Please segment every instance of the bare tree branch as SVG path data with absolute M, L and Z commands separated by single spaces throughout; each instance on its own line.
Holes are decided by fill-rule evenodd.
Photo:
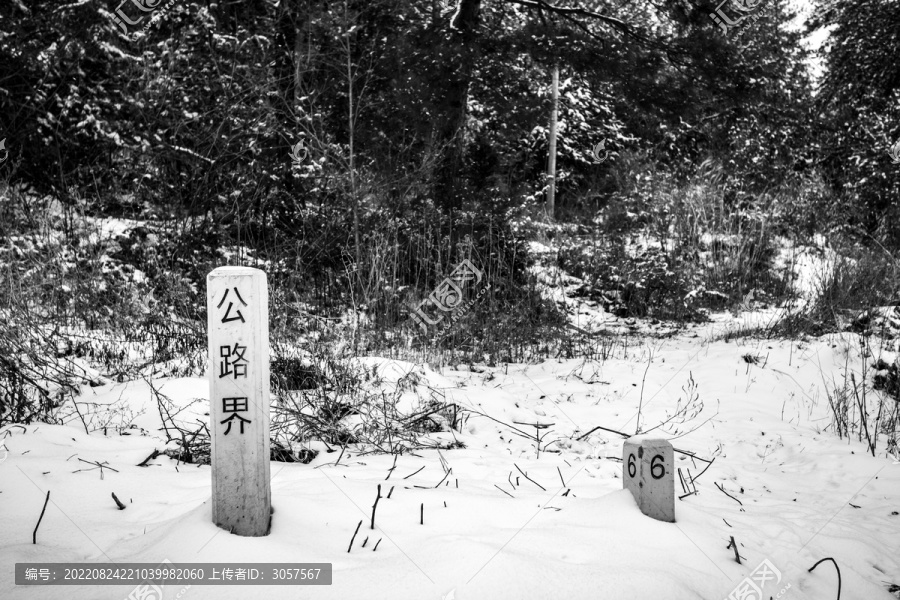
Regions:
M 580 16 L 592 18 L 612 26 L 623 33 L 638 40 L 648 43 L 652 43 L 649 39 L 636 32 L 633 28 L 621 20 L 608 15 L 602 14 L 579 7 L 575 8 L 563 7 L 551 4 L 543 0 L 505 0 L 505 2 L 546 11 L 565 17 L 574 22 L 587 31 L 578 21 L 571 17 Z M 596 35 L 588 31 L 589 35 L 593 37 L 598 37 Z

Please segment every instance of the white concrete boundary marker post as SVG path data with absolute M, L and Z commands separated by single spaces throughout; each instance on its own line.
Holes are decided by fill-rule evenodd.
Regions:
M 623 488 L 630 490 L 643 514 L 664 522 L 675 522 L 674 497 L 674 453 L 672 445 L 663 438 L 646 438 L 635 436 L 625 441 L 623 451 Z
M 244 267 L 222 267 L 214 270 L 207 276 L 207 305 L 208 309 L 212 491 L 212 520 L 220 527 L 235 534 L 245 536 L 266 536 L 269 531 L 271 507 L 269 418 L 269 347 L 267 278 L 262 270 Z

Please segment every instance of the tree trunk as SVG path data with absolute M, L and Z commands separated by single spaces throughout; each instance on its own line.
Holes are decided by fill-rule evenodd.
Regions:
M 549 186 L 547 196 L 547 211 L 548 215 L 552 220 L 555 216 L 556 174 L 557 129 L 558 115 L 558 103 L 559 69 L 558 64 L 555 64 L 552 73 L 552 104 L 549 137 L 549 149 L 548 174 Z
M 352 53 L 351 38 L 348 31 L 346 58 L 348 86 L 348 120 L 349 142 L 349 163 L 352 200 L 353 230 L 357 273 L 361 273 L 361 254 L 359 230 L 359 200 L 356 182 L 355 163 L 355 132 L 354 81 L 354 75 L 352 63 Z M 346 20 L 347 4 L 345 0 L 345 18 Z M 360 276 L 360 289 L 362 289 L 361 274 Z
M 477 28 L 482 0 L 460 0 L 443 42 L 447 47 L 449 55 L 457 58 L 457 62 L 440 69 L 441 79 L 437 82 L 443 87 L 436 126 L 435 143 L 442 153 L 437 184 L 437 194 L 440 204 L 450 210 L 461 205 L 463 188 L 461 184 L 462 178 L 464 148 L 461 133 L 465 125 L 469 87 L 478 55 Z

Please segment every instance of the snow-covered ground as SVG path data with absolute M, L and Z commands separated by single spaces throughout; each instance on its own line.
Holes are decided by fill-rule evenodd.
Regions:
M 164 444 L 155 403 L 147 382 L 87 388 L 85 399 L 126 408 L 148 435 L 85 434 L 81 425 L 5 427 L 0 435 L 0 598 L 125 599 L 134 586 L 15 587 L 14 562 L 326 562 L 334 565 L 332 586 L 168 586 L 165 597 L 190 600 L 242 598 L 403 599 L 724 599 L 765 559 L 780 571 L 780 582 L 768 581 L 763 597 L 818 600 L 837 597 L 837 576 L 830 563 L 806 572 L 819 559 L 832 556 L 841 567 L 843 599 L 896 599 L 887 589 L 900 581 L 900 463 L 885 454 L 883 437 L 874 458 L 858 440 L 840 440 L 832 432 L 823 381 L 841 380 L 847 365 L 859 372 L 859 345 L 856 336 L 834 336 L 811 341 L 721 341 L 721 333 L 741 323 L 725 317 L 670 337 L 633 343 L 605 362 L 573 360 L 436 372 L 419 365 L 367 358 L 391 382 L 414 368 L 424 372 L 419 384 L 442 390 L 449 401 L 493 417 L 471 414 L 459 431 L 434 434 L 435 439 L 463 441 L 465 449 L 420 451 L 397 458 L 385 455 L 321 452 L 311 464 L 272 463 L 273 522 L 269 537 L 243 538 L 219 529 L 210 521 L 210 467 L 182 464 L 162 455 L 145 467 L 135 466 Z M 715 462 L 700 476 L 707 463 L 678 453 L 675 465 L 696 478 L 697 494 L 676 501 L 676 523 L 662 523 L 643 516 L 622 484 L 622 436 L 599 429 L 582 441 L 574 439 L 597 426 L 633 434 L 639 418 L 642 431 L 656 426 L 693 397 L 704 407 L 683 424 L 656 429 L 678 449 Z M 202 417 L 208 387 L 203 379 L 155 380 L 177 404 L 190 406 L 182 418 Z M 511 430 L 535 431 L 516 423 L 552 423 L 538 457 L 535 442 Z M 52 494 L 33 546 L 32 535 L 47 489 Z M 375 531 L 368 527 L 378 484 L 384 497 L 378 502 Z M 102 474 L 78 458 L 108 464 Z M 736 539 L 743 564 L 736 563 L 729 537 Z M 349 553 L 348 546 L 360 519 L 364 522 Z M 128 506 L 117 511 L 111 492 Z M 760 357 L 756 364 L 746 363 L 745 354 Z M 676 478 L 676 495 L 684 494 Z

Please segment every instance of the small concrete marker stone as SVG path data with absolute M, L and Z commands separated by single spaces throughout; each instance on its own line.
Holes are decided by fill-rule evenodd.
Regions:
M 221 267 L 210 272 L 207 278 L 207 303 L 208 313 L 212 490 L 212 520 L 221 528 L 240 536 L 267 536 L 270 528 L 271 502 L 269 420 L 269 343 L 267 278 L 263 271 L 246 267 Z
M 643 514 L 664 522 L 675 522 L 674 497 L 674 450 L 669 442 L 661 438 L 646 438 L 642 436 L 634 436 L 623 443 L 623 488 L 630 491 Z

